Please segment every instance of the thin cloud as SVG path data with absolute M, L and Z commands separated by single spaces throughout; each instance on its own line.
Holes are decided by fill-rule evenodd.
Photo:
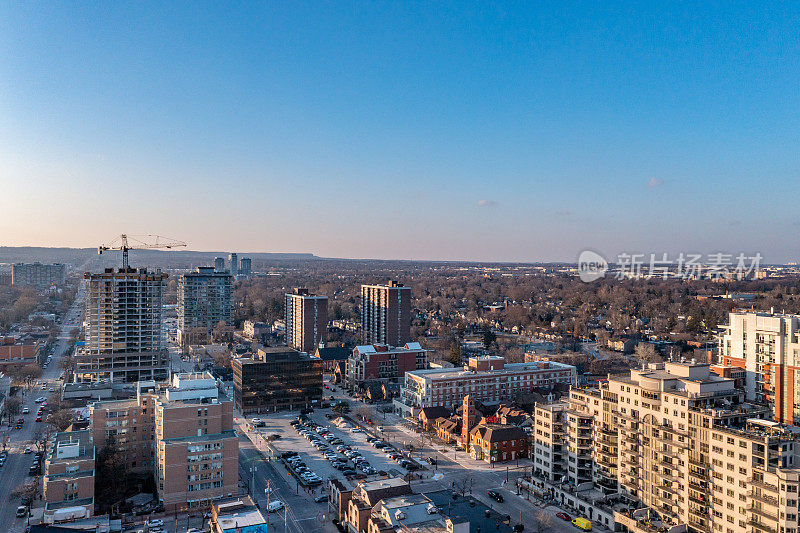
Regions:
M 664 184 L 663 179 L 655 177 L 651 177 L 648 183 L 648 187 L 650 188 L 654 188 L 662 186 Z
M 477 201 L 477 206 L 482 207 L 491 207 L 497 205 L 497 203 L 495 200 L 485 199 L 481 199 Z

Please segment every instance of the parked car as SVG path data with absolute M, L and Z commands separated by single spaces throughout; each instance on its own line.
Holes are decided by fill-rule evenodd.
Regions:
M 314 501 L 317 503 L 327 502 L 329 499 L 328 495 L 321 495 L 314 498 Z
M 159 527 L 163 527 L 164 523 L 163 519 L 153 519 L 148 521 L 148 527 L 150 528 Z
M 566 521 L 570 521 L 572 520 L 570 516 L 566 513 L 562 512 L 558 512 L 554 515 L 562 520 Z
M 27 516 L 28 512 L 27 507 L 25 506 L 18 506 L 16 512 L 16 517 L 20 518 L 25 517 Z
M 431 465 L 437 465 L 437 461 L 435 458 L 429 457 L 425 460 Z

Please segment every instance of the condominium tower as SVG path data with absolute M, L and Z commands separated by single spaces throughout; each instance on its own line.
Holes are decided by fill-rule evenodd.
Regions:
M 75 381 L 88 382 L 106 380 L 126 382 L 135 382 L 148 379 L 165 379 L 168 368 L 168 355 L 162 333 L 162 306 L 167 275 L 159 270 L 151 273 L 145 269 L 118 269 L 108 268 L 102 273 L 88 273 L 84 274 L 87 290 L 84 327 L 85 335 L 85 345 L 79 349 L 76 359 Z
M 361 285 L 362 344 L 387 344 L 393 346 L 402 346 L 411 340 L 410 330 L 411 318 L 410 308 L 411 302 L 411 289 L 392 280 L 387 285 Z
M 230 274 L 235 278 L 238 274 L 239 267 L 238 260 L 238 253 L 229 253 L 229 264 Z
M 652 363 L 643 368 L 631 370 L 629 375 L 612 376 L 595 389 L 571 389 L 568 400 L 545 408 L 538 406 L 534 414 L 534 473 L 560 502 L 581 509 L 586 517 L 615 531 L 621 529 L 637 533 L 665 532 L 740 533 L 797 533 L 800 468 L 800 434 L 769 419 L 770 409 L 746 402 L 744 393 L 734 387 L 734 382 L 711 373 L 708 365 L 691 362 Z
M 288 346 L 308 353 L 313 354 L 320 343 L 325 340 L 327 329 L 327 316 L 328 298 L 324 296 L 313 295 L 309 294 L 307 289 L 295 288 L 292 293 L 285 293 L 285 315 L 286 341 Z
M 232 277 L 227 271 L 219 272 L 213 267 L 197 267 L 194 272 L 182 274 L 179 279 L 177 301 L 178 322 L 177 331 L 178 342 L 183 346 L 207 342 L 213 330 L 219 323 L 232 324 Z
M 784 314 L 741 311 L 729 313 L 729 321 L 719 338 L 719 362 L 724 366 L 744 370 L 744 384 L 748 399 L 766 403 L 772 407 L 775 420 L 789 424 L 800 424 L 800 316 Z

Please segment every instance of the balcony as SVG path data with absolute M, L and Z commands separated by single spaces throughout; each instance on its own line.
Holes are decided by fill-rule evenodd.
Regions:
M 769 533 L 777 533 L 777 530 L 774 528 L 766 525 L 754 519 L 752 519 L 747 522 L 755 531 L 759 531 Z
M 777 514 L 770 513 L 765 510 L 758 505 L 750 505 L 749 511 L 755 515 L 757 515 L 768 520 L 777 521 L 778 518 Z
M 771 492 L 777 492 L 778 488 L 774 485 L 764 482 L 763 479 L 757 479 L 752 478 L 747 481 L 752 485 L 764 489 Z
M 769 505 L 774 506 L 778 506 L 779 503 L 777 498 L 768 495 L 761 492 L 761 491 L 752 490 L 747 493 L 753 500 Z

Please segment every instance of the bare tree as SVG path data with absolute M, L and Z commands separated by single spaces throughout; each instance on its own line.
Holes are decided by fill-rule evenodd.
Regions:
M 474 484 L 474 478 L 468 476 L 458 481 L 454 482 L 453 489 L 464 498 L 467 493 L 472 493 L 472 489 Z
M 31 504 L 39 494 L 39 476 L 37 476 L 16 487 L 12 492 L 12 496 L 15 497 L 20 498 L 22 504 L 29 508 Z
M 54 432 L 54 427 L 49 424 L 46 424 L 37 428 L 33 436 L 34 445 L 39 452 L 45 453 L 46 451 L 47 444 L 52 437 Z
M 71 382 L 73 378 L 74 373 L 77 366 L 75 356 L 64 356 L 59 362 L 59 367 L 64 371 L 65 377 L 64 382 Z
M 67 409 L 60 409 L 47 416 L 47 425 L 51 426 L 56 432 L 65 431 L 74 422 L 74 411 Z
M 646 363 L 655 362 L 661 362 L 662 358 L 657 353 L 654 346 L 650 343 L 639 342 L 635 349 L 635 354 L 637 358 L 640 362 Z
M 2 415 L 8 419 L 9 423 L 20 413 L 22 404 L 21 399 L 15 396 L 11 396 L 5 399 Z

